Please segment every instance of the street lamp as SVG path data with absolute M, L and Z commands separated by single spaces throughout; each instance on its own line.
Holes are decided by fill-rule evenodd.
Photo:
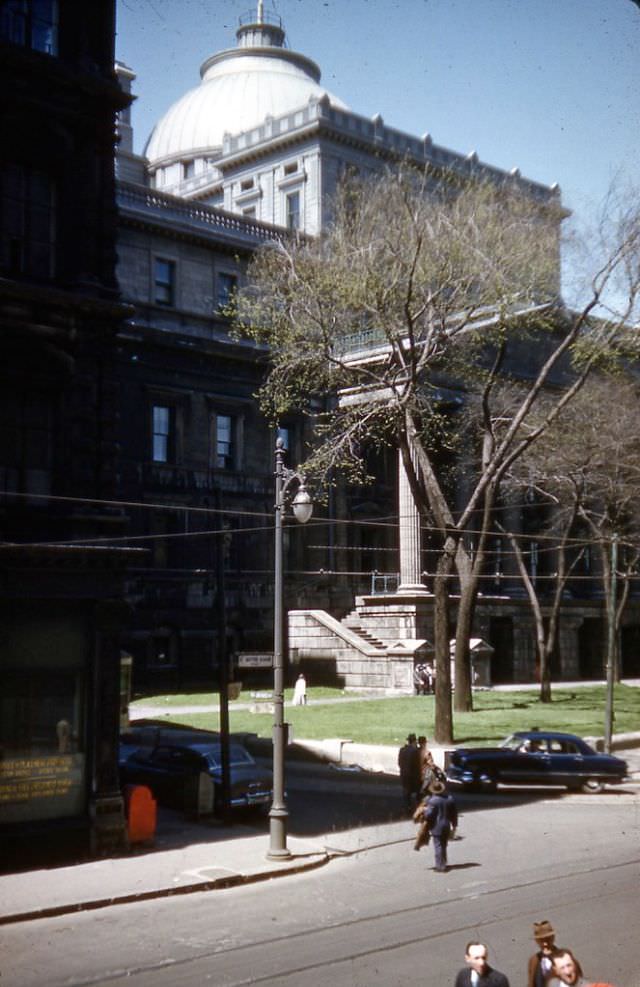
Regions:
M 285 449 L 283 440 L 280 436 L 276 441 L 275 460 L 275 549 L 274 602 L 274 698 L 273 747 L 273 791 L 271 808 L 269 813 L 270 825 L 270 846 L 267 855 L 269 859 L 287 859 L 291 854 L 287 847 L 287 826 L 288 812 L 285 799 L 284 766 L 286 739 L 286 725 L 284 721 L 284 665 L 283 642 L 283 522 L 287 494 L 292 483 L 297 482 L 299 486 L 292 503 L 293 515 L 299 523 L 306 523 L 312 515 L 313 505 L 302 475 L 284 466 Z

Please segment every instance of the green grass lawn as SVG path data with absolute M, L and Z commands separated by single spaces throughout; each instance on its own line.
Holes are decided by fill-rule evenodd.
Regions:
M 475 745 L 493 744 L 515 730 L 533 728 L 554 729 L 585 736 L 604 734 L 605 689 L 602 685 L 571 690 L 554 687 L 552 704 L 540 704 L 537 690 L 517 692 L 478 692 L 473 695 L 475 708 L 472 713 L 454 714 L 455 743 Z M 292 725 L 294 738 L 321 739 L 340 737 L 362 743 L 399 746 L 409 732 L 433 737 L 434 721 L 434 697 L 414 696 L 301 707 L 286 707 L 285 718 Z M 640 687 L 615 686 L 615 733 L 640 730 Z M 252 713 L 248 710 L 235 709 L 233 701 L 230 705 L 230 728 L 233 733 L 254 733 L 262 737 L 271 737 L 272 716 L 267 713 Z M 218 713 L 171 714 L 161 718 L 169 722 L 213 730 L 219 729 Z M 197 705 L 216 699 L 210 694 L 203 696 L 182 696 L 179 703 Z M 344 694 L 339 690 L 310 688 L 308 698 Z M 149 697 L 139 703 L 165 705 Z M 178 697 L 172 697 L 166 708 L 178 704 Z M 291 698 L 291 690 L 287 690 L 287 698 Z M 240 701 L 251 698 L 245 694 Z

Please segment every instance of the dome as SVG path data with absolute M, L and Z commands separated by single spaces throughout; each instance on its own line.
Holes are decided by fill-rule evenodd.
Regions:
M 151 165 L 203 156 L 216 157 L 221 153 L 224 133 L 237 134 L 261 124 L 268 116 L 277 117 L 302 107 L 312 98 L 328 97 L 333 106 L 343 109 L 349 108 L 320 85 L 320 69 L 310 58 L 284 48 L 284 32 L 279 23 L 267 22 L 259 5 L 257 18 L 239 28 L 237 34 L 238 46 L 214 55 L 205 61 L 201 69 L 201 83 L 172 105 L 152 131 L 144 152 Z

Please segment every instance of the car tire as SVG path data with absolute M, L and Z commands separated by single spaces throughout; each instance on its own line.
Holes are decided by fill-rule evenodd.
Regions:
M 497 786 L 496 780 L 485 775 L 478 777 L 476 783 L 476 790 L 483 793 L 492 794 L 496 792 Z
M 604 788 L 604 783 L 596 778 L 588 778 L 582 783 L 581 788 L 582 792 L 586 794 L 598 794 L 602 792 Z

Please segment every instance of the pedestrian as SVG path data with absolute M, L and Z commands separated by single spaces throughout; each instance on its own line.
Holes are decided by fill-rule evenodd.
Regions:
M 421 750 L 421 779 L 420 796 L 425 799 L 429 796 L 431 786 L 435 780 L 446 784 L 446 775 L 438 766 L 435 761 L 431 752 L 427 749 L 425 740 L 425 744 Z
M 478 942 L 469 942 L 465 949 L 465 959 L 466 967 L 460 970 L 456 976 L 455 987 L 509 987 L 509 982 L 506 976 L 499 971 L 492 968 L 488 962 L 488 950 L 486 945 Z
M 306 681 L 304 675 L 300 673 L 295 683 L 293 697 L 293 705 L 297 706 L 300 705 L 306 705 L 307 701 L 306 688 Z
M 527 987 L 545 987 L 552 976 L 552 966 L 554 953 L 565 951 L 555 946 L 555 931 L 548 919 L 533 923 L 533 936 L 539 950 L 529 958 L 527 974 Z M 578 971 L 581 976 L 582 972 L 578 965 Z
M 429 828 L 430 835 L 434 845 L 435 871 L 440 872 L 446 872 L 448 868 L 447 851 L 448 842 L 458 823 L 458 816 L 456 804 L 451 794 L 447 791 L 446 786 L 443 782 L 436 780 L 431 784 L 429 797 L 425 805 L 424 816 Z
M 421 663 L 415 664 L 413 675 L 413 682 L 416 695 L 423 695 L 425 692 L 426 683 L 425 670 L 425 665 Z
M 593 983 L 585 979 L 582 974 L 580 965 L 570 949 L 558 949 L 554 951 L 552 962 L 552 975 L 548 982 L 548 987 L 562 987 L 562 985 L 570 985 L 570 987 L 594 987 Z
M 425 664 L 425 669 L 426 689 L 427 693 L 432 694 L 435 690 L 435 674 L 433 664 L 429 662 Z
M 405 744 L 399 750 L 397 759 L 405 806 L 409 812 L 413 812 L 417 801 L 421 783 L 420 764 L 420 753 L 417 746 L 416 735 L 412 733 L 407 736 Z

